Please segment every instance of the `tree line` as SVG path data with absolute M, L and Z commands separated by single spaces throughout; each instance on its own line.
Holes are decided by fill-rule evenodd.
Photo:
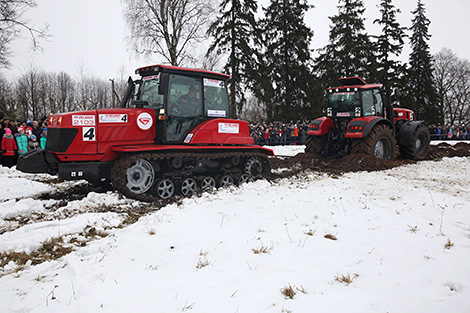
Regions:
M 173 66 L 199 66 L 206 69 L 222 71 L 231 75 L 229 90 L 232 116 L 250 120 L 285 121 L 315 118 L 322 115 L 324 88 L 336 85 L 339 77 L 360 76 L 368 82 L 382 83 L 387 91 L 397 87 L 401 92 L 402 106 L 412 109 L 429 124 L 465 124 L 470 122 L 470 66 L 468 61 L 460 59 L 450 50 L 445 49 L 432 57 L 429 45 L 429 20 L 422 0 L 418 0 L 409 29 L 400 25 L 396 17 L 401 13 L 391 0 L 380 0 L 378 6 L 380 14 L 374 21 L 382 30 L 377 34 L 368 34 L 364 24 L 365 7 L 363 0 L 338 0 L 337 13 L 330 17 L 329 39 L 325 46 L 315 51 L 310 48 L 315 32 L 305 24 L 305 13 L 315 8 L 305 0 L 270 0 L 269 5 L 260 9 L 257 0 L 123 0 L 123 13 L 130 31 L 129 42 L 137 54 L 158 54 Z M 116 93 L 111 92 L 111 82 L 83 76 L 75 80 L 65 73 L 56 74 L 44 73 L 32 69 L 13 83 L 0 76 L 0 110 L 7 114 L 28 115 L 41 113 L 112 107 L 124 84 L 122 80 L 116 81 Z M 399 61 L 406 41 L 412 49 L 407 63 Z M 198 48 L 209 46 L 203 57 L 196 55 Z

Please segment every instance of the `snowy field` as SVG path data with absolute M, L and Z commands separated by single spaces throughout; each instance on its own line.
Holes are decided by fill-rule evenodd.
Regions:
M 65 243 L 94 227 L 94 232 L 107 232 L 107 236 L 86 242 L 83 246 L 71 245 L 74 250 L 60 259 L 39 264 L 19 266 L 11 261 L 0 269 L 0 312 L 244 312 L 427 312 L 470 312 L 470 158 L 445 158 L 440 161 L 425 161 L 380 172 L 348 173 L 342 176 L 330 176 L 310 173 L 271 183 L 263 180 L 187 199 L 140 218 L 138 222 L 125 227 L 118 227 L 124 220 L 123 214 L 111 212 L 90 213 L 99 206 L 136 208 L 145 204 L 120 197 L 117 193 L 90 193 L 83 199 L 72 201 L 51 212 L 59 200 L 43 199 L 34 196 L 75 185 L 71 183 L 54 183 L 0 167 L 0 253 L 24 252 L 31 253 L 53 238 L 63 238 Z M 278 155 L 293 155 L 303 151 L 303 146 L 274 147 Z M 23 225 L 17 222 L 33 216 L 43 216 L 42 221 Z

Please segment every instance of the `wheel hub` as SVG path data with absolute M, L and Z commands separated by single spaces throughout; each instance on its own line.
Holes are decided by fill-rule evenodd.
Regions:
M 136 194 L 142 194 L 149 190 L 153 184 L 155 175 L 154 170 L 151 164 L 147 160 L 143 159 L 139 159 L 128 168 L 126 172 L 127 180 L 127 188 Z

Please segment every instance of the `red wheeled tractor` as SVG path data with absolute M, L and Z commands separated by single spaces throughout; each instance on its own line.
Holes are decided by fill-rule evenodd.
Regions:
M 430 144 L 430 135 L 423 122 L 414 120 L 414 114 L 411 110 L 400 108 L 392 108 L 390 99 L 385 100 L 382 84 L 367 84 L 361 79 L 357 77 L 339 79 L 343 86 L 326 89 L 327 99 L 326 117 L 318 118 L 311 123 L 306 142 L 306 153 L 318 153 L 325 156 L 333 156 L 340 157 L 352 153 L 362 153 L 376 156 L 383 159 L 392 160 L 396 158 L 398 144 L 401 157 L 418 160 L 426 158 L 429 152 Z
M 66 180 L 85 179 L 94 184 L 108 183 L 125 195 L 143 200 L 166 199 L 177 193 L 186 195 L 203 190 L 240 183 L 259 178 L 269 171 L 268 156 L 274 156 L 273 151 L 254 145 L 254 140 L 250 137 L 248 123 L 244 121 L 229 119 L 229 108 L 226 84 L 230 76 L 209 71 L 161 65 L 156 65 L 136 69 L 141 79 L 134 81 L 129 78 L 127 91 L 119 108 L 93 110 L 50 115 L 46 149 L 34 151 L 19 157 L 17 168 L 23 172 L 56 174 Z

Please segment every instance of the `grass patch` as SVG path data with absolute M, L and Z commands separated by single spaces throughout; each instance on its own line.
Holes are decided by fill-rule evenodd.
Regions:
M 293 299 L 296 294 L 294 287 L 289 284 L 289 285 L 285 287 L 280 290 L 281 294 L 283 294 L 286 299 Z
M 271 253 L 269 252 L 273 249 L 271 248 L 272 247 L 262 246 L 258 248 L 253 248 L 252 250 L 254 254 L 264 254 Z
M 448 238 L 447 242 L 446 242 L 444 247 L 445 249 L 449 249 L 454 246 L 454 243 L 449 239 Z
M 19 266 L 25 266 L 28 262 L 32 265 L 40 264 L 47 261 L 56 260 L 63 256 L 68 254 L 73 251 L 72 247 L 65 244 L 62 237 L 55 237 L 57 238 L 52 238 L 44 243 L 40 248 L 28 254 L 24 252 L 0 252 L 1 267 L 3 267 L 12 261 Z
M 323 237 L 331 240 L 337 240 L 337 237 L 335 235 L 331 234 L 327 234 Z
M 201 269 L 211 264 L 210 263 L 207 259 L 208 258 L 202 257 L 204 258 L 199 258 L 198 262 L 196 266 L 196 268 Z
M 352 273 L 354 274 L 340 275 L 342 276 L 337 275 L 335 278 L 335 281 L 337 281 L 348 286 L 349 285 L 357 278 L 359 277 L 359 274 L 357 273 Z

